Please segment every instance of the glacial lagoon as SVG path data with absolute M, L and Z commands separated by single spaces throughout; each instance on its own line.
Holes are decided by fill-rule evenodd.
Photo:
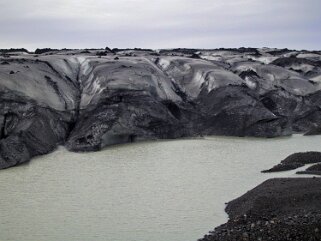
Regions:
M 320 151 L 321 136 L 295 136 L 269 139 L 253 138 L 209 137 L 198 139 L 166 140 L 111 146 L 99 152 L 85 153 L 71 153 L 61 146 L 53 153 L 33 159 L 31 163 L 0 171 L 0 241 L 55 241 L 60 240 L 81 241 L 195 241 L 216 226 L 226 222 L 227 216 L 224 211 L 225 203 L 243 194 L 269 178 L 276 177 L 294 177 L 296 171 L 268 174 L 262 174 L 260 171 L 271 167 L 290 154 L 301 151 Z

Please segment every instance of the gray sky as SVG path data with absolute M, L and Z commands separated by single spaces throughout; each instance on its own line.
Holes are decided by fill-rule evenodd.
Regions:
M 284 47 L 300 49 L 321 49 L 321 0 L 315 0 L 103 0 L 0 0 L 0 48 L 24 47 L 30 50 L 47 47 L 56 48 L 91 48 L 108 46 L 121 48 L 130 47 L 155 48 L 190 47 L 199 48 L 238 47 Z

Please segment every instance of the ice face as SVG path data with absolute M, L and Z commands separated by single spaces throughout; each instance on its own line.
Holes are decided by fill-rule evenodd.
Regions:
M 216 88 L 229 85 L 240 85 L 245 82 L 238 76 L 233 73 L 226 70 L 221 67 L 216 65 L 213 63 L 198 59 L 192 59 L 180 57 L 166 57 L 162 58 L 159 58 L 158 63 L 159 67 L 169 76 L 170 76 L 175 83 L 189 96 L 196 98 L 204 88 L 208 92 Z
M 6 168 L 29 160 L 34 156 L 50 152 L 59 144 L 64 143 L 70 151 L 87 151 L 98 150 L 107 145 L 142 140 L 173 138 L 207 135 L 252 136 L 272 137 L 307 131 L 314 128 L 320 124 L 321 113 L 319 108 L 321 104 L 321 67 L 318 52 L 270 49 L 241 48 L 208 50 L 182 49 L 162 50 L 157 51 L 133 49 L 117 50 L 74 50 L 52 51 L 37 54 L 0 54 L 0 168 Z

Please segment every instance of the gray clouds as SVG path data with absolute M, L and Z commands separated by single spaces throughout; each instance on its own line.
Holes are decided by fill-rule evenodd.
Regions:
M 155 48 L 187 47 L 204 48 L 231 47 L 251 46 L 256 47 L 284 47 L 302 49 L 321 49 L 321 35 L 320 30 L 321 18 L 319 11 L 321 4 L 320 0 L 272 0 L 268 1 L 258 0 L 129 0 L 119 0 L 115 1 L 107 0 L 35 0 L 31 1 L 21 0 L 0 0 L 0 48 L 17 47 L 25 47 L 32 50 L 38 47 L 69 48 L 104 47 L 132 47 Z

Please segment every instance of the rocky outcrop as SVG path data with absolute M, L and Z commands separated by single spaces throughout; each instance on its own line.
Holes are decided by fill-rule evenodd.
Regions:
M 292 154 L 283 160 L 282 159 L 281 163 L 276 165 L 270 169 L 262 171 L 263 173 L 276 172 L 291 170 L 293 170 L 303 166 L 307 164 L 321 163 L 321 152 L 303 152 L 301 153 L 296 153 Z
M 319 163 L 314 165 L 313 165 L 309 167 L 304 171 L 300 171 L 296 173 L 298 174 L 306 174 L 317 175 L 321 175 L 321 164 Z
M 229 222 L 220 226 L 200 240 L 205 241 L 255 240 L 271 240 L 280 241 L 289 240 L 306 241 L 311 240 L 316 241 L 321 239 L 321 191 L 320 187 L 321 183 L 321 178 L 293 178 L 289 179 L 271 179 L 265 182 L 238 198 L 228 203 L 226 210 L 229 216 Z
M 59 144 L 64 144 L 70 151 L 95 151 L 112 144 L 163 138 L 176 138 L 188 136 L 216 135 L 272 137 L 307 131 L 320 125 L 321 112 L 320 53 L 314 52 L 287 50 L 246 48 L 234 49 L 199 50 L 195 49 L 179 49 L 155 51 L 148 49 L 107 49 L 66 50 L 43 49 L 34 54 L 28 52 L 4 51 L 0 57 L 0 168 L 4 168 L 28 161 L 31 157 L 50 152 Z

